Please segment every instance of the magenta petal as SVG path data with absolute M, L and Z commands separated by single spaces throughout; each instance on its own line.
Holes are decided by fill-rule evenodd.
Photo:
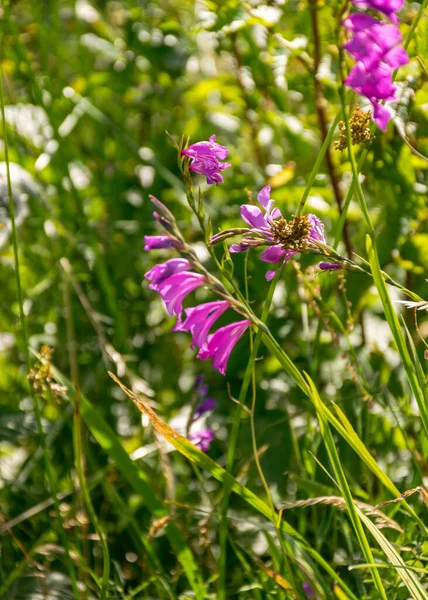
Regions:
M 229 249 L 229 252 L 234 253 L 244 252 L 248 251 L 249 247 L 245 245 L 241 242 L 240 244 L 232 244 Z
M 185 309 L 186 318 L 183 323 L 178 324 L 176 327 L 177 330 L 190 332 L 192 336 L 192 348 L 197 347 L 201 348 L 205 345 L 209 331 L 218 318 L 231 306 L 228 301 L 215 301 L 198 305 L 198 306 Z
M 216 406 L 217 406 L 217 402 L 214 398 L 208 397 L 202 402 L 201 402 L 194 412 L 192 420 L 193 422 L 197 420 L 201 416 L 207 412 L 213 411 Z
M 263 251 L 260 257 L 263 262 L 274 263 L 278 262 L 287 254 L 287 250 L 284 249 L 280 246 L 274 245 L 269 247 Z
M 353 13 L 348 16 L 342 23 L 347 30 L 355 32 L 365 30 L 376 25 L 380 22 L 373 17 L 369 15 L 361 13 Z
M 200 431 L 189 434 L 188 439 L 199 449 L 204 452 L 208 451 L 211 443 L 215 437 L 215 432 L 211 429 L 205 429 Z
M 248 320 L 238 322 L 227 325 L 217 330 L 214 334 L 210 336 L 207 345 L 198 353 L 198 358 L 203 359 L 212 358 L 213 362 L 213 368 L 224 375 L 229 357 L 234 347 L 241 336 L 252 323 Z
M 258 198 L 258 202 L 265 208 L 266 208 L 270 199 L 271 186 L 267 185 L 260 191 L 257 197 Z
M 178 241 L 175 237 L 169 236 L 144 236 L 145 241 L 145 245 L 144 250 L 149 251 L 156 249 L 163 249 L 172 248 L 176 246 Z
M 395 69 L 401 67 L 409 62 L 409 58 L 407 53 L 402 46 L 396 46 L 386 53 L 384 59 L 387 64 Z
M 391 117 L 389 110 L 386 107 L 379 103 L 373 103 L 373 118 L 378 127 L 384 131 L 386 131 L 387 125 Z
M 214 135 L 210 137 L 209 141 L 204 141 L 198 142 L 190 146 L 182 151 L 181 154 L 190 158 L 210 157 L 218 159 L 223 160 L 227 157 L 228 153 L 228 148 L 219 144 L 215 142 L 216 136 Z
M 253 205 L 241 205 L 241 215 L 242 219 L 250 225 L 255 228 L 262 228 L 267 226 L 265 219 L 260 209 Z
M 313 240 L 320 241 L 325 243 L 324 226 L 322 222 L 315 215 L 309 214 L 308 218 L 311 225 L 310 236 Z
M 174 274 L 184 271 L 189 271 L 191 268 L 191 264 L 187 259 L 181 258 L 174 258 L 169 260 L 164 263 L 156 265 L 145 274 L 145 278 L 157 284 Z
M 154 281 L 149 287 L 158 292 L 165 303 L 168 314 L 172 316 L 175 314 L 180 318 L 182 311 L 182 303 L 185 297 L 194 290 L 204 284 L 206 280 L 205 276 L 197 273 L 189 272 L 179 272 L 159 282 Z
M 325 271 L 330 271 L 341 270 L 342 268 L 341 266 L 336 263 L 325 262 L 321 262 L 318 264 L 318 268 Z

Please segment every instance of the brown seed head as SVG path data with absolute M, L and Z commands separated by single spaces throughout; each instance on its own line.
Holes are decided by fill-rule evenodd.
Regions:
M 304 251 L 307 247 L 311 226 L 308 216 L 304 215 L 305 216 L 294 217 L 289 221 L 282 217 L 271 222 L 271 230 L 276 244 L 280 244 L 284 249 L 288 250 L 288 249 L 300 252 Z

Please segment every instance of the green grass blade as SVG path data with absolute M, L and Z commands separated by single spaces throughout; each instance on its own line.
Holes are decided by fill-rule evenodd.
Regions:
M 357 509 L 361 520 L 374 537 L 385 554 L 393 566 L 391 568 L 396 569 L 404 584 L 405 584 L 414 600 L 428 600 L 428 595 L 422 586 L 419 580 L 416 576 L 414 572 L 406 568 L 406 565 L 391 543 L 379 530 L 366 515 Z M 395 565 L 401 565 L 404 568 L 400 568 Z
M 80 394 L 80 409 L 82 418 L 93 436 L 114 462 L 117 467 L 133 488 L 144 500 L 146 505 L 156 519 L 166 516 L 169 511 L 162 501 L 154 492 L 147 476 L 131 459 L 124 449 L 116 435 L 98 413 L 85 396 Z M 180 531 L 174 523 L 170 522 L 166 528 L 166 534 L 193 590 L 198 600 L 205 600 L 207 592 L 191 549 L 184 539 Z M 59 370 L 52 366 L 52 371 L 55 377 L 60 383 L 68 388 L 70 402 L 74 397 L 75 392 L 70 382 Z
M 406 342 L 401 329 L 398 317 L 394 308 L 387 289 L 386 284 L 382 276 L 378 256 L 376 251 L 369 236 L 367 236 L 366 241 L 367 252 L 372 271 L 374 281 L 380 296 L 386 318 L 392 333 L 406 373 L 412 391 L 417 402 L 421 418 L 426 432 L 428 435 L 428 404 L 423 390 L 420 385 L 414 362 L 413 362 L 407 347 Z
M 353 526 L 361 549 L 368 563 L 374 563 L 372 552 L 363 528 L 349 487 L 336 448 L 325 413 L 324 407 L 322 403 L 317 390 L 312 380 L 307 376 L 314 405 L 318 415 L 321 433 L 335 474 L 336 479 L 346 504 L 351 522 Z M 388 600 L 386 594 L 381 578 L 377 569 L 371 568 L 372 577 L 380 596 L 384 600 Z
M 221 483 L 227 483 L 230 490 L 238 495 L 249 505 L 276 525 L 281 517 L 275 512 L 273 513 L 270 507 L 250 490 L 239 482 L 228 472 L 204 453 L 168 425 L 138 396 L 124 386 L 113 374 L 109 373 L 112 378 L 128 396 L 142 413 L 146 415 L 157 432 L 177 449 L 182 455 L 208 472 Z M 282 519 L 279 524 L 283 533 L 291 537 L 322 566 L 333 579 L 339 583 L 352 600 L 358 600 L 348 587 L 316 550 L 288 523 Z
M 339 417 L 338 419 L 324 403 L 324 409 L 325 415 L 330 424 L 334 427 L 353 449 L 370 470 L 374 473 L 383 484 L 394 497 L 400 496 L 402 494 L 388 476 L 382 470 L 375 459 L 371 454 L 357 434 L 349 421 L 342 411 L 335 405 L 335 409 Z M 284 369 L 294 380 L 307 397 L 311 400 L 310 388 L 300 372 L 294 364 L 270 334 L 264 334 L 263 339 L 266 346 L 278 360 L 281 365 Z M 411 507 L 405 502 L 406 509 L 424 532 L 428 533 L 428 528 L 419 518 Z

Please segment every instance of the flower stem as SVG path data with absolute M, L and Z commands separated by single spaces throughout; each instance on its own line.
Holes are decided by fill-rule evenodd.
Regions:
M 71 379 L 75 392 L 73 419 L 73 446 L 75 459 L 75 463 L 79 484 L 80 492 L 89 515 L 100 540 L 103 557 L 103 573 L 100 594 L 100 600 L 105 600 L 108 590 L 110 570 L 110 560 L 108 547 L 105 536 L 94 509 L 88 487 L 84 470 L 82 423 L 80 411 L 80 391 L 76 350 L 77 343 L 75 337 L 75 333 L 73 321 L 69 283 L 64 271 L 63 284 L 63 289 L 68 345 Z
M 301 216 L 306 202 L 316 177 L 321 167 L 322 162 L 329 147 L 336 129 L 341 117 L 341 111 L 339 111 L 330 127 L 317 156 L 315 163 L 311 172 L 301 199 L 296 213 L 296 217 Z
M 226 545 L 227 543 L 227 512 L 229 503 L 230 489 L 230 485 L 226 482 L 223 487 L 223 496 L 220 513 L 220 534 L 219 532 L 220 546 L 219 571 L 220 572 L 219 583 L 219 600 L 226 600 L 226 595 L 225 583 L 226 575 L 227 551 Z M 259 328 L 255 337 L 253 346 L 245 372 L 238 400 L 240 404 L 244 404 L 252 376 L 254 364 L 260 347 L 263 331 Z M 231 473 L 233 468 L 241 419 L 242 408 L 239 404 L 236 408 L 230 436 L 226 461 L 226 471 Z M 270 285 L 262 313 L 261 322 L 266 323 L 278 279 L 280 275 L 279 270 Z

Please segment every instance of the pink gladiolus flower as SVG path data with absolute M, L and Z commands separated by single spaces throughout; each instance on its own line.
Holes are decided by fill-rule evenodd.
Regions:
M 183 150 L 181 154 L 191 159 L 189 169 L 194 172 L 206 176 L 208 184 L 217 184 L 224 181 L 223 177 L 220 173 L 225 169 L 229 167 L 231 163 L 223 163 L 219 160 L 224 160 L 228 154 L 228 148 L 215 142 L 216 136 L 214 135 L 209 138 L 209 141 L 204 141 L 196 143 Z
M 402 37 L 396 23 L 398 22 L 395 13 L 403 4 L 402 0 L 352 0 L 355 6 L 379 10 L 388 16 L 393 24 L 386 23 L 366 14 L 352 14 L 345 19 L 343 23 L 344 27 L 353 34 L 351 39 L 343 46 L 357 61 L 345 81 L 347 85 L 369 100 L 373 107 L 373 119 L 380 129 L 385 130 L 390 117 L 388 109 L 383 106 L 381 102 L 395 99 L 396 88 L 393 84 L 392 79 L 393 70 L 405 65 L 408 61 L 408 55 L 401 45 Z
M 382 61 L 387 65 L 395 69 L 400 67 L 408 62 L 408 57 L 406 51 L 399 45 L 402 41 L 402 36 L 399 30 L 396 26 L 379 21 L 369 15 L 357 14 L 351 14 L 343 23 L 344 27 L 355 34 L 343 47 L 355 58 L 364 65 L 367 70 L 371 70 L 377 68 Z
M 402 7 L 404 3 L 404 0 L 351 0 L 355 7 L 376 10 L 386 15 L 393 23 L 397 23 L 398 19 L 395 13 L 399 11 Z
M 176 314 L 180 320 L 182 312 L 182 302 L 187 295 L 205 283 L 206 279 L 204 275 L 196 273 L 189 272 L 190 264 L 186 259 L 171 259 L 162 264 L 157 265 L 144 275 L 151 281 L 149 288 L 158 292 L 165 303 L 168 314 L 172 316 Z
M 261 255 L 261 260 L 270 263 L 276 263 L 281 262 L 281 266 L 293 256 L 312 245 L 316 241 L 325 242 L 324 227 L 320 220 L 312 214 L 287 222 L 283 217 L 279 209 L 274 207 L 274 201 L 270 197 L 270 185 L 263 188 L 258 195 L 258 201 L 262 209 L 254 205 L 241 205 L 241 217 L 250 227 L 245 232 L 240 244 L 231 244 L 230 253 L 245 252 L 252 247 L 268 245 Z M 220 232 L 211 238 L 211 243 L 215 243 L 224 233 Z M 276 270 L 266 272 L 266 279 L 270 280 L 274 277 Z
M 216 301 L 206 303 L 193 307 L 185 309 L 186 319 L 181 323 L 177 323 L 175 330 L 182 331 L 187 331 L 191 333 L 192 339 L 191 348 L 203 348 L 206 342 L 206 339 L 211 328 L 215 322 L 230 306 L 229 302 L 225 301 Z
M 251 323 L 248 319 L 240 322 L 233 323 L 220 328 L 213 334 L 208 337 L 207 344 L 199 351 L 198 358 L 203 360 L 211 358 L 214 369 L 225 375 L 228 359 L 235 345 Z

